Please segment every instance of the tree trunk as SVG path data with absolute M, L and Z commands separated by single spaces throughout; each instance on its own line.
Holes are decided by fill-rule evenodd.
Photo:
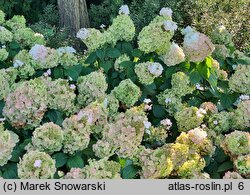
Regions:
M 71 36 L 75 36 L 79 29 L 81 28 L 85 28 L 89 27 L 89 20 L 86 2 L 86 0 L 57 0 L 58 2 L 58 6 L 60 18 L 60 26 L 63 27 L 69 28 Z

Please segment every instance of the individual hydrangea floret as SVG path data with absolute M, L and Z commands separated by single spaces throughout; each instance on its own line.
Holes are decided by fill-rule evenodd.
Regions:
M 8 130 L 5 130 L 3 125 L 4 124 L 0 122 L 0 166 L 5 166 L 3 165 L 7 164 L 8 160 L 11 159 L 12 155 L 11 155 L 14 148 L 18 142 L 19 140 L 18 136 L 13 132 Z
M 204 60 L 207 56 L 211 55 L 214 49 L 214 46 L 209 38 L 205 35 L 201 33 L 197 32 L 190 27 L 187 27 L 183 32 L 185 36 L 183 46 L 184 52 L 188 59 L 193 62 L 200 62 Z
M 78 99 L 78 103 L 83 106 L 87 106 L 88 104 L 97 100 L 105 97 L 105 93 L 108 87 L 105 76 L 102 71 L 95 71 L 97 72 L 93 72 L 85 76 L 82 76 L 78 78 L 77 85 L 79 92 Z
M 164 7 L 160 10 L 160 13 L 158 13 L 162 16 L 166 16 L 171 18 L 172 16 L 173 11 L 170 9 L 172 8 Z
M 250 94 L 250 87 L 249 82 L 250 84 L 250 66 L 248 65 L 238 65 L 235 72 L 229 79 L 229 85 L 230 89 L 231 89 L 236 92 L 244 94 Z
M 127 79 L 122 81 L 121 81 L 119 85 L 113 89 L 112 93 L 118 100 L 124 104 L 129 107 L 133 106 L 138 100 L 140 98 L 141 94 L 140 88 L 136 85 L 129 79 Z
M 69 118 L 66 118 L 63 122 L 62 127 L 63 125 L 64 135 L 63 150 L 65 153 L 74 154 L 75 152 L 83 150 L 88 147 L 88 146 L 90 139 L 90 135 L 91 131 L 90 126 L 87 121 L 86 118 L 87 117 L 79 117 L 79 115 L 73 115 Z M 88 120 L 90 120 L 89 117 Z
M 74 113 L 76 109 L 75 102 L 76 98 L 76 94 L 74 93 L 75 89 L 72 85 L 71 87 L 67 80 L 62 79 L 58 79 L 54 81 L 50 80 L 52 79 L 48 79 L 47 78 L 46 83 L 48 90 L 48 107 L 65 113 L 68 115 Z
M 237 109 L 235 109 L 232 115 L 232 127 L 239 130 L 243 130 L 249 128 L 250 128 L 250 100 L 246 100 L 241 102 L 237 105 Z
M 171 85 L 172 83 L 172 90 L 174 94 L 180 97 L 185 95 L 190 94 L 194 91 L 194 87 L 192 85 L 191 87 L 190 77 L 184 73 L 182 72 L 177 72 L 172 75 Z
M 37 150 L 45 152 L 51 154 L 54 152 L 60 151 L 62 147 L 63 141 L 63 135 L 64 133 L 60 126 L 57 125 L 51 122 L 50 123 L 46 123 L 39 127 L 35 129 L 34 133 L 33 131 L 32 143 L 33 145 Z
M 40 123 L 47 109 L 48 98 L 47 93 L 47 88 L 42 78 L 38 78 L 31 80 L 22 82 L 18 84 L 14 91 L 13 91 L 7 96 L 6 101 L 5 107 L 3 109 L 3 114 L 13 127 L 18 128 L 30 129 L 39 126 Z
M 11 92 L 11 87 L 15 82 L 17 75 L 17 70 L 12 67 L 11 68 L 5 69 L 0 69 L 0 100 L 5 99 L 6 99 L 7 95 Z
M 11 42 L 13 38 L 13 36 L 12 32 L 11 32 L 4 27 L 2 26 L 0 26 L 0 43 L 2 44 L 6 44 L 7 42 Z
M 228 173 L 227 171 L 223 177 L 223 179 L 243 179 L 243 178 L 240 174 L 236 172 L 232 172 L 228 171 Z
M 182 48 L 177 45 L 176 43 L 172 43 L 172 44 L 169 49 L 162 57 L 164 63 L 168 66 L 174 66 L 180 63 L 185 61 L 185 55 Z
M 71 169 L 71 170 L 65 177 L 65 179 L 120 179 L 120 171 L 121 167 L 119 163 L 112 161 L 108 161 L 107 158 L 106 158 L 98 161 L 93 159 L 88 161 L 89 163 L 89 165 L 87 165 L 83 168 L 82 169 L 76 168 Z
M 249 132 L 235 131 L 231 133 L 226 135 L 222 143 L 221 144 L 225 152 L 231 156 L 243 155 L 248 154 L 250 153 L 250 134 Z
M 43 45 L 35 44 L 35 46 L 33 46 L 29 52 L 29 53 L 32 57 L 32 58 L 36 63 L 35 69 L 47 69 L 52 68 L 57 66 L 59 62 L 59 55 L 55 49 L 50 48 L 46 47 Z
M 154 79 L 158 77 L 162 74 L 163 70 L 163 68 L 161 64 L 152 62 L 146 62 L 144 63 L 140 63 L 135 66 L 135 73 L 136 73 L 138 77 L 140 82 L 143 84 L 148 85 L 154 82 Z
M 243 175 L 249 175 L 250 173 L 250 154 L 243 156 L 239 156 L 234 162 L 234 164 L 238 172 Z
M 180 111 L 175 114 L 175 119 L 177 120 L 177 124 L 179 131 L 186 131 L 190 130 L 199 126 L 203 123 L 203 120 L 205 116 L 206 112 L 204 109 L 199 109 L 196 107 L 187 107 Z
M 122 55 L 118 57 L 120 58 L 117 58 L 114 64 L 114 67 L 116 71 L 120 72 L 124 71 L 124 67 L 121 66 L 122 63 L 128 61 L 130 61 L 130 57 L 126 54 L 122 54 Z
M 122 5 L 119 9 L 119 13 L 120 15 L 124 14 L 125 15 L 129 15 L 130 13 L 129 7 L 126 5 Z
M 51 158 L 52 157 L 44 152 L 35 151 L 31 151 L 31 152 L 25 154 L 18 164 L 17 166 L 18 168 L 18 177 L 22 179 L 52 179 L 56 171 L 55 162 L 55 160 Z

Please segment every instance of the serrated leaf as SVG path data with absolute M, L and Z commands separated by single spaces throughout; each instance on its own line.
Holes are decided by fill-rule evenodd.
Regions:
M 122 44 L 122 51 L 126 53 L 131 53 L 131 52 L 133 49 L 133 47 L 131 43 L 125 42 Z
M 100 64 L 100 68 L 101 67 L 104 69 L 105 73 L 109 73 L 108 72 L 113 66 L 113 65 L 111 61 L 107 61 L 105 62 Z
M 165 74 L 166 79 L 173 77 L 172 76 L 176 71 L 177 70 L 176 67 L 167 67 Z
M 131 53 L 133 57 L 137 57 L 140 58 L 142 56 L 143 52 L 142 51 L 138 49 L 134 49 L 134 51 L 133 49 Z
M 191 72 L 190 75 L 190 80 L 192 84 L 194 84 L 198 83 L 202 80 L 202 76 L 200 75 L 198 71 L 195 70 Z
M 83 168 L 84 166 L 84 162 L 82 158 L 80 157 L 82 156 L 76 155 L 75 156 L 71 156 L 68 160 L 67 162 L 67 166 L 69 169 L 74 168 Z
M 226 109 L 230 108 L 237 99 L 238 96 L 235 94 L 221 94 L 220 101 L 223 108 Z
M 97 57 L 96 52 L 92 52 L 85 61 L 85 64 L 93 64 L 97 59 Z
M 105 50 L 103 49 L 98 49 L 96 52 L 97 57 L 101 59 L 104 59 L 105 57 Z
M 153 113 L 156 118 L 164 118 L 166 116 L 166 112 L 164 108 L 162 106 L 158 105 L 153 105 Z
M 114 48 L 111 48 L 107 50 L 107 56 L 111 58 L 118 58 L 121 54 L 121 53 L 118 49 Z
M 19 161 L 21 157 L 25 152 L 25 150 L 19 146 L 16 146 L 12 152 L 11 156 L 12 154 L 12 156 L 10 160 L 12 162 L 17 162 L 15 163 L 19 162 Z
M 73 66 L 65 70 L 65 74 L 73 79 L 73 81 L 77 81 L 78 77 L 79 77 L 81 72 L 83 68 L 83 66 L 81 65 L 75 65 L 77 66 Z
M 56 162 L 56 168 L 59 168 L 63 166 L 67 163 L 69 157 L 65 154 L 61 152 L 62 153 L 57 153 L 52 156 L 53 160 L 54 158 Z
M 59 67 L 56 67 L 53 71 L 53 77 L 56 79 L 60 78 L 64 78 L 64 72 L 63 68 Z
M 138 167 L 137 167 L 133 165 L 129 165 L 125 167 L 124 167 L 121 172 L 122 178 L 125 179 L 131 179 L 135 178 L 139 170 Z
M 227 161 L 225 162 L 218 167 L 217 172 L 224 172 L 229 170 L 233 168 L 233 162 L 231 161 Z
M 15 163 L 9 163 L 7 164 L 2 167 L 3 173 L 3 178 L 6 179 L 16 179 L 18 177 L 17 174 L 17 164 Z

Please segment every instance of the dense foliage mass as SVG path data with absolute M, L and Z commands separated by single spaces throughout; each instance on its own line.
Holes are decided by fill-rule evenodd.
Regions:
M 200 179 L 215 178 L 249 178 L 250 174 L 250 65 L 250 58 L 235 48 L 230 34 L 223 25 L 214 28 L 210 37 L 188 26 L 183 29 L 178 29 L 178 24 L 173 21 L 171 8 L 163 7 L 157 16 L 137 34 L 128 6 L 122 5 L 119 9 L 119 15 L 114 18 L 111 25 L 98 30 L 94 28 L 82 29 L 75 35 L 88 47 L 83 55 L 70 46 L 54 48 L 48 46 L 43 35 L 35 32 L 27 26 L 24 16 L 15 16 L 9 20 L 5 20 L 5 13 L 0 10 L 0 158 L 0 176 L 4 178 L 42 178 L 86 179 L 93 178 L 121 178 L 125 179 L 138 178 L 196 178 Z M 184 42 L 179 45 L 173 40 L 176 30 L 181 30 Z

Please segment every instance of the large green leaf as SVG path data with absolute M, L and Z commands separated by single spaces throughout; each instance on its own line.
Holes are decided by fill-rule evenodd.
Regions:
M 68 68 L 65 70 L 65 74 L 73 79 L 73 81 L 77 81 L 78 77 L 79 77 L 81 72 L 83 68 L 83 66 L 81 65 L 77 65 L 75 66 L 71 66 L 73 67 Z
M 153 113 L 156 118 L 164 118 L 166 115 L 165 109 L 161 106 L 159 105 L 153 105 Z
M 85 61 L 85 64 L 93 64 L 97 59 L 97 57 L 96 52 L 92 52 L 87 58 Z
M 113 63 L 111 61 L 107 61 L 105 62 L 100 64 L 100 68 L 101 67 L 104 69 L 105 73 L 109 73 L 107 72 L 113 67 Z
M 56 168 L 59 168 L 63 166 L 67 163 L 69 157 L 65 154 L 61 152 L 59 153 L 57 153 L 52 156 L 53 160 L 54 158 L 56 162 Z
M 107 51 L 107 56 L 111 58 L 118 58 L 121 54 L 121 53 L 118 49 L 114 48 L 109 48 Z
M 225 162 L 218 167 L 217 172 L 224 172 L 232 169 L 233 167 L 233 162 L 231 161 L 227 161 Z
M 75 155 L 73 156 L 72 156 L 68 159 L 67 164 L 67 166 L 69 169 L 74 168 L 83 168 L 84 166 L 84 162 L 80 155 Z
M 121 172 L 121 175 L 123 179 L 131 179 L 135 178 L 138 173 L 139 170 L 138 167 L 137 167 L 133 165 L 129 165 L 125 167 L 124 167 Z

